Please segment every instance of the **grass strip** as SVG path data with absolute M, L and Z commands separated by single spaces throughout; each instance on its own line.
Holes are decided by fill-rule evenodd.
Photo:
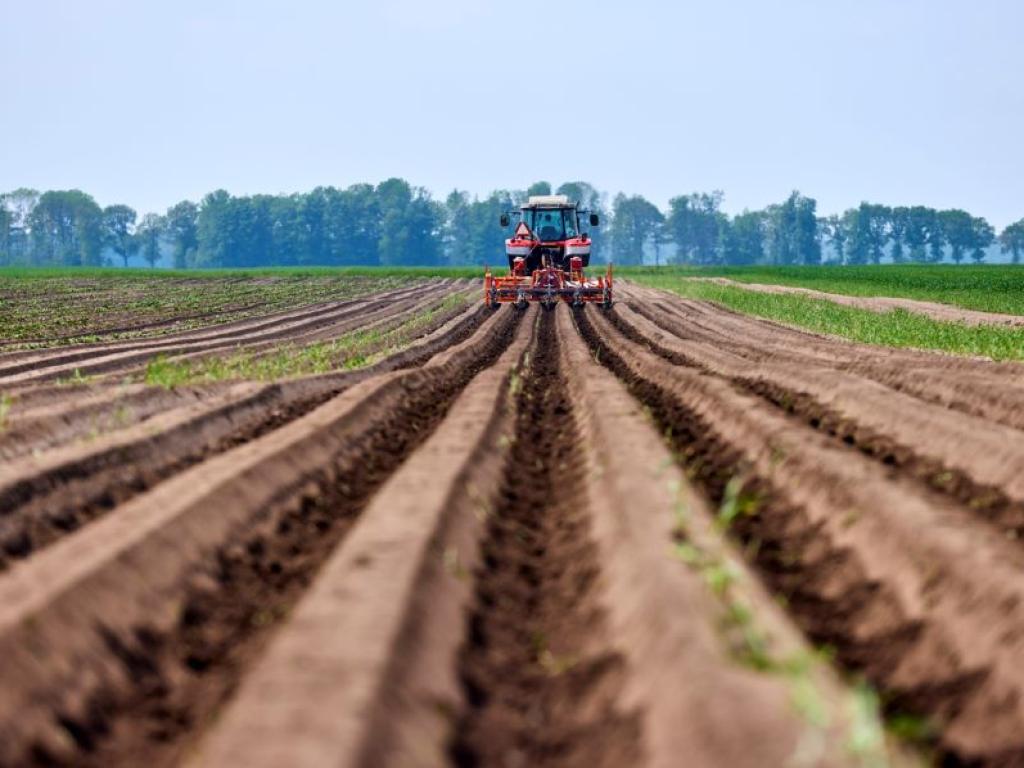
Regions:
M 632 279 L 642 284 L 671 291 L 687 298 L 711 301 L 740 312 L 860 342 L 884 346 L 935 350 L 954 354 L 989 357 L 994 360 L 1024 360 L 1024 328 L 989 326 L 969 326 L 963 323 L 938 321 L 919 314 L 898 309 L 890 312 L 880 313 L 838 305 L 830 301 L 795 295 L 758 293 L 734 287 L 688 280 L 683 275 L 664 273 L 632 274 Z
M 893 265 L 768 267 L 764 266 L 724 267 L 628 267 L 619 269 L 617 273 L 639 279 L 648 276 L 697 277 L 725 277 L 739 282 L 771 284 L 807 288 L 826 292 L 862 297 L 895 297 L 938 302 L 973 310 L 1012 314 L 1024 314 L 1024 268 L 1014 265 L 954 265 L 903 264 Z

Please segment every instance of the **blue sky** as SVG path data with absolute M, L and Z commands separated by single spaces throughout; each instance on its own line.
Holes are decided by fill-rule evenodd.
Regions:
M 535 181 L 589 180 L 607 192 L 642 193 L 660 205 L 678 193 L 722 189 L 731 213 L 781 200 L 794 187 L 818 199 L 820 212 L 836 212 L 862 201 L 966 208 L 1000 227 L 1024 216 L 1024 7 L 1019 0 L 775 0 L 492 2 L 487 0 L 259 1 L 0 0 L 0 111 L 0 189 L 79 187 L 103 203 L 126 202 L 146 212 L 223 187 L 234 193 L 287 192 L 402 176 L 442 196 L 455 187 L 482 194 Z

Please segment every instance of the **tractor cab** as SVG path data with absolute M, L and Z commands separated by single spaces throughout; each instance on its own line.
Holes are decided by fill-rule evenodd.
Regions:
M 583 270 L 589 266 L 592 243 L 589 233 L 581 230 L 580 219 L 581 210 L 564 195 L 531 196 L 519 210 L 501 215 L 501 227 L 508 227 L 517 219 L 513 235 L 505 241 L 509 272 L 508 276 L 495 276 L 487 269 L 485 276 L 485 302 L 493 307 L 508 302 L 524 307 L 529 301 L 551 306 L 563 300 L 578 306 L 586 302 L 598 302 L 604 306 L 611 306 L 612 286 L 611 264 L 607 266 L 605 276 L 592 279 L 586 277 Z M 589 213 L 589 226 L 598 226 L 597 214 Z
M 559 242 L 571 238 L 575 238 L 579 235 L 578 214 L 574 207 L 560 208 L 527 207 L 521 211 L 521 215 L 530 230 L 537 234 L 540 242 Z
M 543 266 L 552 266 L 564 270 L 569 270 L 571 256 L 579 256 L 585 268 L 590 264 L 591 242 L 589 234 L 581 229 L 579 208 L 564 195 L 531 196 L 517 212 L 501 215 L 502 226 L 508 226 L 513 218 L 517 218 L 518 222 L 512 237 L 506 240 L 506 251 L 510 270 L 515 268 L 515 258 L 523 257 L 525 274 L 530 275 L 534 270 Z M 590 226 L 597 226 L 598 218 L 596 214 L 590 214 Z

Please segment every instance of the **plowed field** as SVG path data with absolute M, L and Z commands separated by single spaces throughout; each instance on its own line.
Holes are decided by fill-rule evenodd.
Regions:
M 846 343 L 623 282 L 613 309 L 484 308 L 471 281 L 436 280 L 221 323 L 139 336 L 0 353 L 0 766 L 609 766 L 1024 765 L 1024 378 L 1021 365 Z M 232 355 L 252 359 L 348 338 L 361 333 L 359 364 L 279 378 L 197 376 L 159 387 L 146 376 L 155 361 L 209 367 Z

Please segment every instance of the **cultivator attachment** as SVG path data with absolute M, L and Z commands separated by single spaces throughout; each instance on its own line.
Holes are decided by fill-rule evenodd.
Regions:
M 484 282 L 484 301 L 493 308 L 507 302 L 521 307 L 533 301 L 548 305 L 563 301 L 579 307 L 587 303 L 597 303 L 607 308 L 612 302 L 612 264 L 607 265 L 605 276 L 589 279 L 584 273 L 581 259 L 575 257 L 570 260 L 570 269 L 566 271 L 553 266 L 542 266 L 527 274 L 525 260 L 517 257 L 509 274 L 505 276 L 494 276 L 488 267 L 485 273 Z

